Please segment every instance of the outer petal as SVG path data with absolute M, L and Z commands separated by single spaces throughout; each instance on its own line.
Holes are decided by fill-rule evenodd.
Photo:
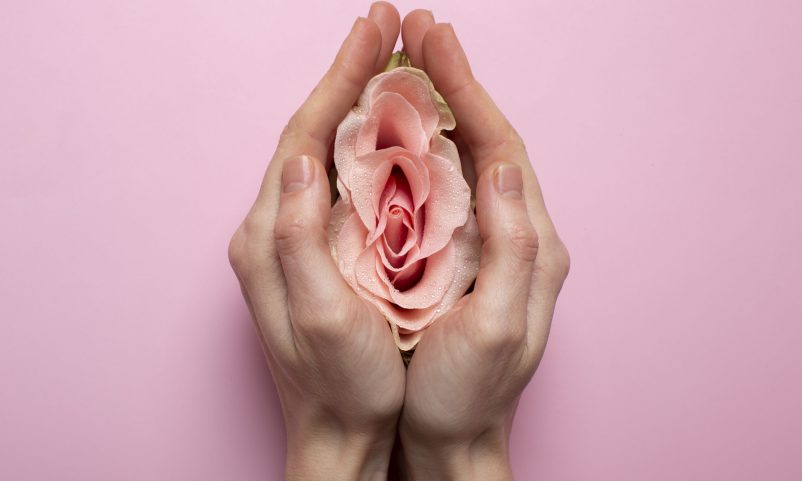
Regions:
M 334 259 L 338 259 L 337 247 L 339 236 L 346 221 L 353 213 L 353 206 L 343 199 L 341 198 L 333 205 L 331 212 L 330 220 L 327 231 L 330 250 Z
M 430 93 L 429 85 L 419 76 L 404 70 L 396 70 L 380 78 L 376 84 L 371 94 L 371 105 L 375 102 L 380 95 L 386 92 L 394 92 L 404 97 L 419 114 L 421 124 L 428 137 L 432 136 L 438 127 L 439 121 L 439 113 Z
M 362 125 L 367 119 L 368 112 L 372 105 L 372 101 L 384 92 L 395 92 L 404 97 L 418 113 L 426 137 L 430 138 L 441 130 L 452 130 L 456 124 L 453 114 L 441 96 L 435 89 L 430 79 L 423 71 L 410 67 L 401 67 L 378 75 L 371 79 L 355 105 L 338 127 L 334 147 L 334 160 L 339 176 L 345 179 L 343 183 L 345 188 L 350 188 L 348 181 L 351 167 L 356 158 L 356 137 Z M 434 110 L 437 114 L 437 123 L 434 129 L 431 128 L 431 120 Z M 424 93 L 423 85 L 428 93 Z
M 438 129 L 452 130 L 456 124 L 453 114 L 441 95 L 436 91 L 433 84 L 426 73 L 413 67 L 401 67 L 377 76 L 368 84 L 367 89 L 373 96 L 385 91 L 395 91 L 406 97 L 421 114 L 422 119 L 426 117 L 425 127 L 430 136 Z M 431 112 L 437 121 L 433 130 L 428 130 L 429 124 L 428 119 Z M 375 81 L 375 85 L 370 84 Z
M 348 283 L 358 294 L 360 291 L 356 274 L 356 265 L 359 255 L 365 250 L 365 240 L 367 236 L 367 231 L 362 224 L 358 216 L 354 213 L 350 213 L 340 229 L 336 244 L 336 250 L 335 257 L 337 261 L 339 269 Z
M 347 218 L 342 224 L 335 257 L 339 257 L 339 266 L 349 284 L 375 305 L 391 324 L 398 347 L 403 350 L 410 350 L 416 345 L 422 335 L 421 331 L 452 307 L 462 297 L 477 275 L 479 267 L 479 253 L 482 246 L 475 217 L 471 211 L 465 224 L 454 232 L 453 242 L 455 264 L 454 277 L 439 304 L 423 309 L 400 309 L 385 298 L 363 290 L 356 282 L 356 259 L 364 250 L 364 239 L 367 233 L 356 215 L 349 211 L 346 204 L 339 202 L 332 211 L 333 225 L 337 224 L 339 219 Z M 330 234 L 337 228 L 332 228 Z
M 423 128 L 419 112 L 401 95 L 394 92 L 382 92 L 372 103 L 366 120 L 361 126 L 357 135 L 355 152 L 358 157 L 367 153 L 393 146 L 400 146 L 410 151 L 416 155 L 421 155 L 428 147 L 428 142 L 431 136 Z
M 456 266 L 454 279 L 439 304 L 426 309 L 412 310 L 403 310 L 394 309 L 390 314 L 384 313 L 393 326 L 394 334 L 398 334 L 397 328 L 403 329 L 395 341 L 402 350 L 412 349 L 420 339 L 419 335 L 402 334 L 406 332 L 418 332 L 428 326 L 457 303 L 474 281 L 479 269 L 479 254 L 482 246 L 475 215 L 471 212 L 465 225 L 455 231 L 453 239 Z
M 382 299 L 390 299 L 389 289 L 386 283 L 382 282 L 380 275 L 377 268 L 377 264 L 381 264 L 378 254 L 376 243 L 372 244 L 360 254 L 356 260 L 355 269 L 356 280 L 357 284 L 376 296 Z
M 462 168 L 461 160 L 456 146 L 454 142 L 448 138 L 442 135 L 435 135 L 430 142 L 430 153 L 439 157 L 447 159 L 453 162 L 456 168 L 461 172 Z
M 419 255 L 426 258 L 441 249 L 449 242 L 455 229 L 465 224 L 470 212 L 471 191 L 462 175 L 459 167 L 450 160 L 429 153 L 424 159 L 429 168 L 430 192 L 425 205 L 425 222 Z
M 403 351 L 408 351 L 414 348 L 418 343 L 422 337 L 425 331 L 404 332 L 400 332 L 398 327 L 391 324 L 391 328 L 396 345 Z
M 334 161 L 337 172 L 338 182 L 338 189 L 343 197 L 348 198 L 343 193 L 349 189 L 348 180 L 350 175 L 350 171 L 356 158 L 356 143 L 357 135 L 366 118 L 366 108 L 357 106 L 348 113 L 342 122 L 338 125 L 334 146 Z

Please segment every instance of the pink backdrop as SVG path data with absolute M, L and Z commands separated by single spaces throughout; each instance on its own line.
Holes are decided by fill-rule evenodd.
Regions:
M 555 222 L 572 254 L 573 268 L 560 299 L 547 355 L 520 405 L 512 441 L 513 466 L 519 480 L 750 480 L 802 480 L 802 292 L 802 2 L 789 1 L 550 1 L 398 3 L 402 13 L 423 5 L 456 26 L 477 74 L 527 141 Z M 366 14 L 368 3 L 326 0 L 305 4 L 285 2 L 105 1 L 32 1 L 0 3 L 0 253 L 0 480 L 277 480 L 282 472 L 284 436 L 276 394 L 226 257 L 227 240 L 248 208 L 282 126 L 323 73 L 355 16 Z

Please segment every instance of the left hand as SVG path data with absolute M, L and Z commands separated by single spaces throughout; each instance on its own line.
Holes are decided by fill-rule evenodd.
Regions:
M 373 307 L 357 296 L 344 280 L 330 254 L 327 237 L 330 214 L 330 190 L 326 170 L 327 156 L 338 126 L 368 82 L 387 64 L 400 29 L 399 13 L 386 1 L 372 4 L 368 18 L 358 18 L 328 72 L 286 126 L 265 175 L 257 200 L 230 242 L 229 256 L 261 338 L 281 402 L 287 431 L 288 446 L 286 479 L 385 479 L 405 390 L 405 369 L 384 317 Z

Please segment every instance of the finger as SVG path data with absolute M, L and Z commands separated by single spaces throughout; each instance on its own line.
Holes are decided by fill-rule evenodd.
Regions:
M 526 160 L 523 145 L 509 122 L 496 106 L 488 94 L 474 77 L 466 56 L 450 24 L 441 24 L 430 27 L 423 38 L 422 48 L 423 56 L 427 71 L 438 91 L 442 94 L 454 113 L 458 127 L 465 141 L 471 149 L 476 163 L 476 172 L 480 175 L 493 161 L 493 154 L 524 167 Z
M 470 187 L 475 199 L 477 176 L 473 156 L 470 149 L 463 138 L 458 128 L 453 133 L 452 139 L 457 147 L 459 154 L 462 172 L 463 176 Z
M 382 38 L 380 53 L 374 69 L 375 73 L 383 71 L 389 61 L 396 43 L 401 25 L 400 16 L 396 8 L 391 3 L 384 1 L 377 1 L 372 4 L 368 14 L 368 18 L 374 21 L 380 29 Z
M 249 237 L 265 243 L 260 254 L 265 259 L 266 273 L 264 277 L 268 279 L 281 277 L 280 267 L 273 240 L 275 222 L 281 189 L 281 172 L 285 159 L 305 153 L 321 161 L 327 158 L 328 146 L 338 124 L 352 106 L 372 75 L 381 44 L 381 32 L 373 20 L 358 17 L 350 33 L 343 43 L 332 65 L 305 102 L 293 116 L 282 134 L 281 140 L 264 176 L 257 198 L 246 219 L 249 229 Z
M 471 302 L 473 311 L 477 316 L 476 322 L 487 327 L 478 332 L 495 333 L 504 336 L 525 334 L 527 326 L 527 306 L 533 270 L 539 247 L 537 234 L 528 216 L 524 197 L 522 169 L 518 165 L 508 162 L 496 163 L 480 177 L 477 184 L 477 201 L 476 210 L 480 234 L 483 240 L 480 268 Z
M 382 34 L 377 24 L 371 19 L 359 17 L 355 22 L 349 35 L 343 43 L 332 65 L 304 103 L 292 117 L 286 128 L 277 151 L 278 158 L 287 158 L 303 154 L 307 154 L 322 160 L 326 159 L 328 148 L 339 124 L 353 105 L 369 80 L 373 76 L 382 44 Z
M 298 156 L 286 160 L 282 174 L 282 188 L 274 232 L 276 246 L 287 286 L 287 298 L 291 307 L 307 309 L 300 315 L 319 317 L 342 304 L 351 291 L 335 264 L 329 249 L 327 230 L 330 218 L 330 201 L 329 184 L 324 167 L 320 162 L 305 156 Z
M 450 24 L 436 24 L 427 31 L 423 41 L 423 56 L 428 67 L 427 71 L 438 90 L 444 97 L 454 112 L 460 137 L 469 148 L 474 162 L 475 172 L 479 177 L 490 166 L 500 161 L 511 162 L 521 167 L 523 171 L 525 199 L 530 219 L 539 236 L 541 256 L 537 260 L 536 271 L 545 273 L 550 282 L 541 282 L 549 292 L 558 292 L 562 284 L 559 280 L 567 262 L 563 260 L 567 255 L 548 213 L 537 177 L 529 161 L 523 142 L 508 121 L 473 75 L 466 56 Z
M 404 51 L 409 58 L 413 66 L 420 69 L 425 70 L 425 65 L 422 50 L 423 39 L 426 33 L 435 23 L 433 15 L 431 11 L 422 9 L 416 9 L 406 15 L 403 22 L 401 30 Z

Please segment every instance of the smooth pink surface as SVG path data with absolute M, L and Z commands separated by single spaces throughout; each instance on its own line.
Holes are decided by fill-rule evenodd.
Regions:
M 512 440 L 512 459 L 518 480 L 757 480 L 802 480 L 802 353 L 802 4 L 798 1 L 586 1 L 532 2 L 434 2 L 426 6 L 454 24 L 478 75 L 526 140 L 554 219 L 572 254 L 572 271 L 560 299 L 546 357 L 520 404 Z M 285 450 L 280 412 L 266 365 L 226 258 L 227 240 L 250 205 L 281 128 L 324 71 L 356 15 L 367 13 L 367 2 L 147 2 L 3 2 L 0 6 L 0 253 L 0 480 L 279 480 Z M 402 13 L 423 5 L 401 2 Z

